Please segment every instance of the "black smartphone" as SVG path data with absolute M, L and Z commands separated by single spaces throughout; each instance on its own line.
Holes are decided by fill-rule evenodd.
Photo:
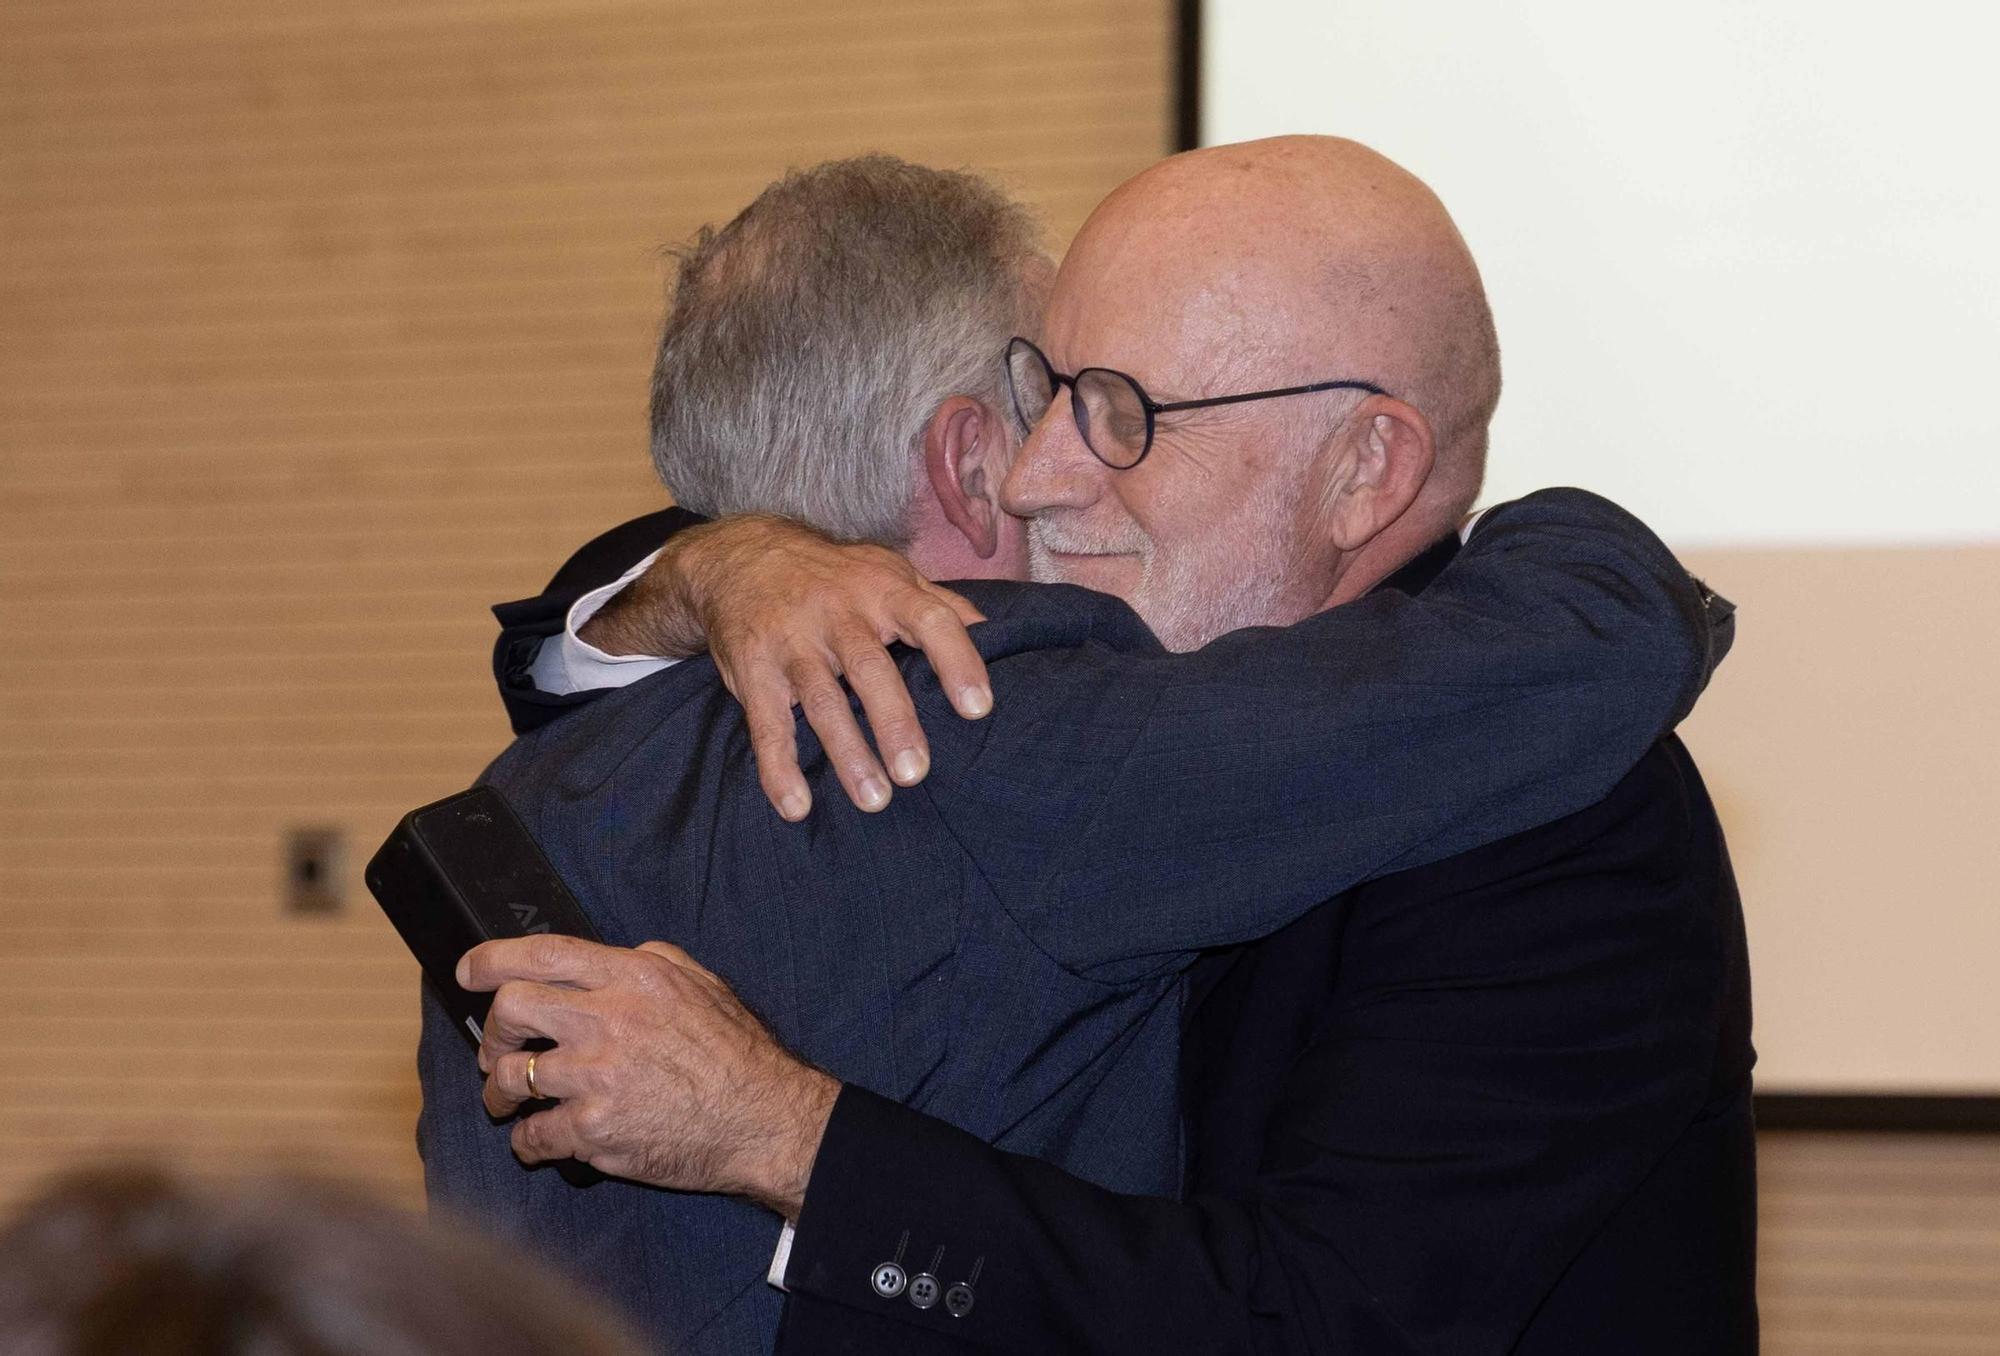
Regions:
M 498 791 L 483 785 L 416 809 L 405 816 L 366 867 L 366 882 L 447 1008 L 478 1045 L 492 995 L 461 990 L 455 979 L 456 964 L 466 951 L 486 940 L 554 932 L 600 941 L 595 928 L 517 814 Z
M 448 1011 L 477 1048 L 491 1003 L 491 993 L 465 991 L 456 982 L 455 968 L 466 951 L 486 940 L 554 932 L 601 941 L 594 927 L 513 808 L 495 789 L 481 786 L 416 809 L 405 816 L 367 865 L 365 881 Z M 580 1187 L 600 1179 L 595 1170 L 572 1160 L 557 1165 L 564 1179 Z M 547 1048 L 547 1042 L 532 1042 L 530 1048 Z

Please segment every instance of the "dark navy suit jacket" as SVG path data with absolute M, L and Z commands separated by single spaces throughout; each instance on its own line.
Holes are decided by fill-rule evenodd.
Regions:
M 935 743 L 932 777 L 873 818 L 848 811 L 808 736 L 806 765 L 824 809 L 805 827 L 783 826 L 761 801 L 740 718 L 705 660 L 682 666 L 602 700 L 516 745 L 493 769 L 611 942 L 674 939 L 727 977 L 790 1044 L 848 1082 L 808 1197 L 792 1267 L 792 1350 L 973 1338 L 1025 1350 L 1158 1346 L 1166 1336 L 1245 1331 L 1257 1306 L 1288 1307 L 1271 1274 L 1191 1275 L 1155 1211 L 1177 1212 L 1183 1156 L 1175 1085 L 1184 972 L 1202 950 L 1270 934 L 1356 882 L 1412 870 L 1602 802 L 1694 700 L 1715 655 L 1701 594 L 1643 528 L 1601 500 L 1562 491 L 1494 511 L 1453 566 L 1416 597 L 1392 589 L 1283 631 L 1242 632 L 1192 656 L 1166 656 L 1121 604 L 1076 590 L 993 585 L 974 590 L 992 621 L 976 633 L 996 680 L 996 714 L 973 724 L 951 717 L 920 659 L 905 665 Z M 782 1298 L 762 1283 L 777 1223 L 745 1205 L 608 1183 L 583 1191 L 511 1164 L 503 1128 L 485 1124 L 461 1039 L 433 1005 L 425 1035 L 424 1151 L 432 1192 L 533 1237 L 632 1305 L 666 1348 L 737 1351 L 770 1343 Z M 944 1247 L 943 1280 L 979 1269 L 976 1307 L 961 1317 L 879 1298 L 866 1280 L 908 1231 L 911 1272 Z M 1212 1172 L 1247 1135 L 1193 1105 L 1197 1182 Z M 1081 1202 L 1110 1226 L 1063 1237 Z M 1443 1109 L 1379 1107 L 1385 1128 Z M 1204 1006 L 1229 989 L 1227 975 L 1203 984 Z M 1360 1332 L 1336 1314 L 1327 1333 Z M 1464 926 L 1442 901 L 1433 917 Z

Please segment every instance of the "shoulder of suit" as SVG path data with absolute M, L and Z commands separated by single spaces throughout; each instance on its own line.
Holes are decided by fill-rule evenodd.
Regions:
M 701 655 L 656 672 L 626 687 L 610 690 L 514 740 L 486 774 L 503 787 L 528 784 L 564 797 L 590 794 L 635 756 L 649 758 L 664 778 L 670 769 L 689 765 L 696 740 L 725 736 L 740 717 L 740 708 L 721 680 L 712 659 Z
M 957 581 L 947 585 L 973 602 L 988 619 L 971 633 L 985 658 L 1035 649 L 1060 648 L 1097 643 L 1119 652 L 1160 653 L 1163 648 L 1129 604 L 1113 596 L 1067 584 L 1045 584 L 993 580 Z

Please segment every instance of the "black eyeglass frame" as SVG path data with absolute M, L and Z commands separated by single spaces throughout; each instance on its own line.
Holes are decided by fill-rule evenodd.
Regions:
M 1072 391 L 1072 419 L 1085 446 L 1107 467 L 1118 470 L 1133 469 L 1145 460 L 1155 440 L 1156 417 L 1160 414 L 1342 389 L 1363 391 L 1373 395 L 1388 396 L 1389 392 L 1372 383 L 1354 378 L 1205 398 L 1170 402 L 1156 402 L 1135 378 L 1119 370 L 1102 367 L 1085 367 L 1072 374 L 1059 373 L 1038 346 L 1023 336 L 1011 337 L 1003 356 L 1011 404 L 1026 433 L 1034 427 L 1023 409 L 1017 386 L 1013 358 L 1017 348 L 1032 354 L 1049 378 L 1051 405 L 1056 392 L 1066 384 Z M 1083 421 L 1076 414 L 1077 382 L 1093 372 L 1124 382 L 1136 395 L 1146 416 L 1145 439 L 1137 456 L 1129 463 L 1121 464 L 1107 459 L 1095 446 Z

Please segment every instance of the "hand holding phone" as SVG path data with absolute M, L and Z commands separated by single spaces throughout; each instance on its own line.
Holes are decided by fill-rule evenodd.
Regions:
M 485 940 L 555 932 L 601 942 L 595 928 L 511 806 L 494 788 L 481 786 L 416 809 L 404 817 L 369 863 L 364 874 L 370 890 L 411 951 L 440 1000 L 478 1048 L 492 994 L 462 990 L 454 976 L 458 960 Z M 571 1161 L 558 1165 L 566 1181 L 583 1186 L 602 1177 L 583 1163 Z

